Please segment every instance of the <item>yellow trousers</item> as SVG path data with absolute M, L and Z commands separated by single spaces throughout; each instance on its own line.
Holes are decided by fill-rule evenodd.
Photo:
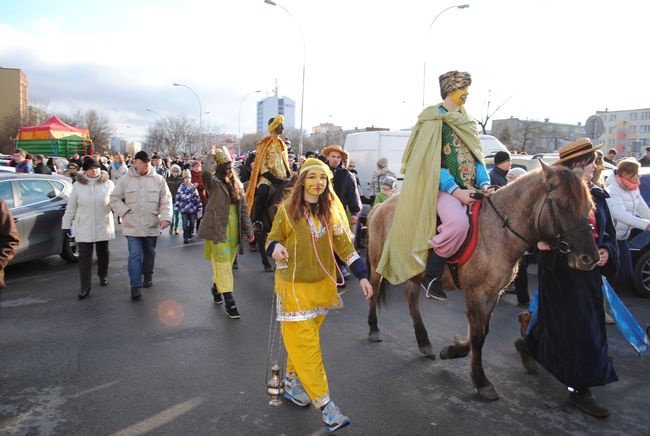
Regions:
M 233 292 L 234 286 L 234 279 L 232 269 L 233 262 L 218 262 L 213 254 L 210 260 L 211 261 L 213 276 L 213 282 L 215 283 L 218 293 L 222 293 Z
M 288 354 L 287 365 L 287 373 L 295 373 L 299 379 L 316 408 L 320 408 L 329 402 L 329 391 L 327 378 L 322 359 L 320 341 L 320 328 L 326 316 L 320 316 L 306 321 L 286 321 L 281 323 L 283 339 Z

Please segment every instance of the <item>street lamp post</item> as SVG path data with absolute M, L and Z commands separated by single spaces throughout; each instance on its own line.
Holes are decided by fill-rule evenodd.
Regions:
M 162 115 L 158 112 L 154 110 L 147 108 L 146 111 L 149 112 L 156 114 L 158 117 L 162 118 Z
M 283 10 L 289 15 L 296 25 L 299 31 L 301 38 L 303 46 L 303 57 L 302 80 L 301 102 L 300 117 L 300 129 L 299 150 L 299 154 L 302 155 L 303 151 L 303 126 L 304 104 L 305 79 L 306 61 L 306 45 L 303 33 L 301 28 L 297 20 L 293 16 L 286 8 L 279 4 L 271 0 L 264 0 L 264 3 L 281 8 Z
M 428 28 L 425 36 L 427 37 L 433 25 L 440 15 L 447 11 L 451 9 L 462 9 L 469 8 L 470 4 L 463 4 L 461 5 L 456 5 L 448 7 L 439 12 L 434 18 L 430 24 Z M 423 109 L 425 105 L 426 74 L 426 54 L 425 53 L 425 57 L 423 64 L 423 87 L 422 104 Z M 427 38 L 425 37 L 425 45 Z M 424 52 L 426 53 L 426 49 Z
M 173 83 L 173 86 L 178 86 L 186 88 L 192 92 L 196 98 L 199 105 L 199 136 L 201 139 L 202 135 L 202 114 L 203 114 L 201 101 L 200 100 L 196 92 L 190 87 L 186 85 L 177 83 Z
M 241 129 L 241 112 L 242 106 L 247 97 L 248 97 L 253 94 L 262 92 L 260 91 L 262 90 L 257 90 L 250 92 L 243 97 L 240 103 L 239 107 L 238 128 L 238 156 L 241 155 L 241 142 L 242 138 Z

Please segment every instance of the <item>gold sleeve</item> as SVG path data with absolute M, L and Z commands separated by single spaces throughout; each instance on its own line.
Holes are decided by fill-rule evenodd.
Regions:
M 353 244 L 349 231 L 345 228 L 345 224 L 333 223 L 332 228 L 333 247 L 338 257 L 342 260 L 349 266 L 356 260 L 360 258 Z
M 290 227 L 288 221 L 288 215 L 284 205 L 281 205 L 278 210 L 272 224 L 272 228 L 267 236 L 267 242 L 265 248 L 268 248 L 269 243 L 273 241 L 277 241 L 286 247 L 287 244 L 286 241 L 288 237 Z

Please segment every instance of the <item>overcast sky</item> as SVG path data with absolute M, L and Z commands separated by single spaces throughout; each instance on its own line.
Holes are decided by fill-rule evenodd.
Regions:
M 324 121 L 350 128 L 374 125 L 394 129 L 411 127 L 421 110 L 423 62 L 427 61 L 426 104 L 439 102 L 438 74 L 454 69 L 469 71 L 474 76 L 466 109 L 476 118 L 484 116 L 490 89 L 493 108 L 508 100 L 494 118 L 517 117 L 567 123 L 583 122 L 597 110 L 614 110 L 650 107 L 650 87 L 647 82 L 648 61 L 647 49 L 650 2 L 643 0 L 592 1 L 572 0 L 468 0 L 470 8 L 444 11 L 427 33 L 428 25 L 442 9 L 462 2 L 422 0 L 278 0 L 292 14 L 294 20 L 282 9 L 265 4 L 262 0 L 156 0 L 68 1 L 4 0 L 0 2 L 0 66 L 20 68 L 28 75 L 31 103 L 49 102 L 50 110 L 73 113 L 76 109 L 95 108 L 108 115 L 122 135 L 143 140 L 147 125 L 157 118 L 147 107 L 163 114 L 184 114 L 191 118 L 198 118 L 198 103 L 189 90 L 171 86 L 174 81 L 194 88 L 207 112 L 202 121 L 224 132 L 237 133 L 240 102 L 245 95 L 259 89 L 262 93 L 249 96 L 242 106 L 241 122 L 243 132 L 255 131 L 256 98 L 271 94 L 277 77 L 280 93 L 297 101 L 296 121 L 298 125 L 303 58 L 302 44 L 295 20 L 301 26 L 306 43 L 305 130 Z

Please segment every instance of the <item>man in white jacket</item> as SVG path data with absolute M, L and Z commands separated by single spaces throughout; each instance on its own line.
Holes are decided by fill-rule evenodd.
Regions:
M 126 174 L 118 180 L 111 196 L 111 209 L 122 219 L 123 233 L 127 238 L 129 254 L 128 266 L 131 288 L 131 299 L 136 300 L 141 298 L 141 287 L 147 288 L 152 286 L 152 279 L 155 257 L 155 250 L 157 239 L 161 228 L 169 227 L 172 217 L 172 201 L 171 194 L 164 178 L 157 174 L 150 164 L 149 154 L 145 151 L 139 151 L 134 157 L 133 165 Z

